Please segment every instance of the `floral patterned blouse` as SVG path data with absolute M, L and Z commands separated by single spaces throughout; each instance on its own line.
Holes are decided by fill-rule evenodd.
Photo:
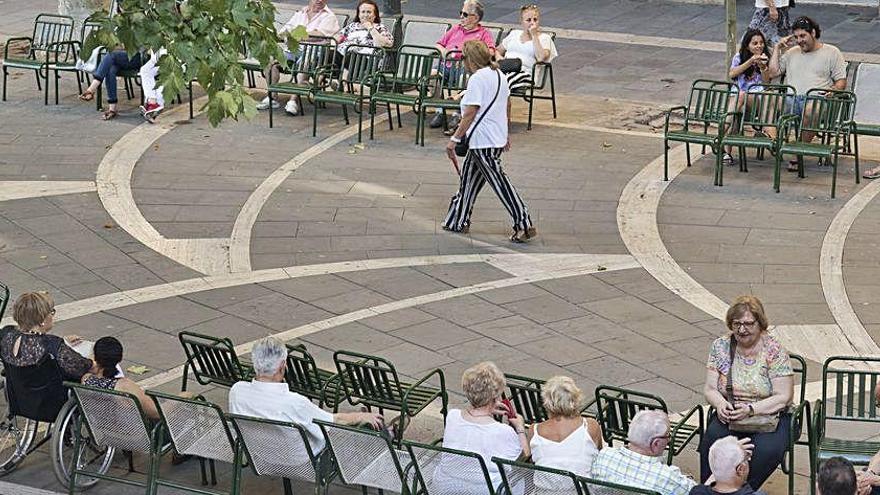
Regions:
M 780 377 L 789 376 L 793 374 L 788 353 L 773 336 L 763 334 L 763 345 L 759 355 L 754 358 L 745 358 L 737 353 L 735 359 L 733 382 L 733 393 L 736 402 L 755 402 L 771 396 L 773 391 L 771 380 Z M 727 398 L 726 389 L 727 381 L 730 371 L 730 336 L 723 336 L 715 340 L 711 347 L 707 365 L 707 369 L 719 372 L 717 387 L 720 393 Z
M 52 354 L 57 361 L 66 379 L 80 381 L 81 377 L 90 370 L 93 363 L 91 359 L 84 357 L 67 345 L 61 337 L 55 335 L 26 333 L 20 332 L 18 328 L 10 325 L 0 329 L 0 357 L 4 363 L 8 363 L 14 366 L 28 366 L 37 364 L 48 354 Z M 12 354 L 13 346 L 20 335 L 21 341 L 19 348 L 18 356 Z

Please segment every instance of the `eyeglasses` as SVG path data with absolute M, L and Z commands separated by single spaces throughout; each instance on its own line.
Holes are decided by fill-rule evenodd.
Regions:
M 459 14 L 460 18 L 465 18 L 476 15 L 477 14 L 471 13 L 469 13 L 464 11 L 460 11 Z
M 757 323 L 755 319 L 751 321 L 735 321 L 731 322 L 732 329 L 739 329 L 744 327 L 747 328 L 751 328 Z

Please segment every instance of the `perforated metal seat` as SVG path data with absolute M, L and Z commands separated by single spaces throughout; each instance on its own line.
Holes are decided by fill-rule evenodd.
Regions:
M 390 438 L 374 431 L 316 420 L 314 422 L 319 425 L 336 462 L 340 476 L 344 483 L 351 485 L 376 488 L 397 493 L 405 493 L 408 489 L 405 480 L 404 470 L 410 463 L 409 453 L 394 448 Z
M 418 487 L 418 492 L 427 495 L 494 495 L 495 491 L 485 462 L 479 454 L 434 446 L 409 442 L 403 443 L 413 462 L 413 469 L 407 473 L 409 480 L 414 477 L 417 481 L 417 485 L 409 484 Z

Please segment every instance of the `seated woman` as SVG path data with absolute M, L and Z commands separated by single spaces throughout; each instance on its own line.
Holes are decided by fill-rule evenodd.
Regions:
M 160 416 L 155 404 L 144 392 L 140 386 L 131 380 L 121 375 L 118 366 L 123 357 L 123 346 L 116 338 L 107 336 L 97 340 L 94 345 L 94 357 L 95 365 L 93 369 L 82 377 L 81 383 L 88 386 L 129 393 L 135 396 L 149 419 L 158 420 Z
M 529 430 L 530 448 L 533 462 L 537 465 L 562 470 L 570 471 L 580 476 L 589 476 L 594 458 L 602 447 L 601 427 L 595 419 L 582 417 L 580 413 L 583 403 L 583 394 L 571 377 L 557 376 L 549 379 L 542 387 L 542 403 L 548 415 L 548 420 L 532 426 Z M 545 490 L 558 490 L 563 487 L 554 486 L 551 479 L 535 478 L 535 485 Z
M 709 448 L 716 440 L 731 435 L 741 438 L 750 438 L 755 447 L 747 483 L 757 491 L 780 464 L 789 442 L 791 415 L 787 412 L 793 397 L 793 373 L 788 353 L 777 340 L 767 333 L 768 323 L 762 303 L 754 296 L 739 296 L 727 311 L 726 323 L 730 333 L 716 339 L 711 346 L 704 389 L 705 398 L 715 409 L 700 445 L 701 469 L 701 482 L 705 482 L 711 474 L 708 458 Z
M 745 107 L 752 104 L 753 99 L 748 93 L 763 91 L 763 83 L 770 83 L 769 61 L 770 53 L 764 35 L 759 29 L 749 29 L 743 36 L 739 52 L 733 57 L 728 77 L 736 83 L 738 90 L 733 110 L 740 112 L 744 111 Z M 725 165 L 732 165 L 733 161 L 729 146 L 723 156 L 722 160 Z M 775 138 L 776 128 L 768 128 L 763 130 L 770 138 Z M 726 124 L 729 128 L 731 122 Z
M 381 22 L 378 6 L 374 0 L 360 0 L 357 6 L 356 13 L 353 21 L 346 25 L 335 37 L 338 44 L 334 62 L 337 67 L 341 65 L 344 56 L 350 46 L 356 45 L 385 48 L 393 45 L 394 40 L 392 34 Z M 369 48 L 358 48 L 359 53 L 373 53 Z
M 507 74 L 509 86 L 512 93 L 522 90 L 534 84 L 531 73 L 534 66 L 537 62 L 550 62 L 558 56 L 556 47 L 550 35 L 540 31 L 540 10 L 536 4 L 523 6 L 520 13 L 522 29 L 512 30 L 497 49 L 496 54 L 497 59 L 519 60 L 521 64 L 519 71 L 507 71 L 504 62 L 501 67 Z
M 499 368 L 493 362 L 482 362 L 466 370 L 462 377 L 462 389 L 470 404 L 464 409 L 450 409 L 447 415 L 443 438 L 443 447 L 473 452 L 480 455 L 486 463 L 493 485 L 497 486 L 501 479 L 497 466 L 491 461 L 492 457 L 514 460 L 521 456 L 528 457 L 529 447 L 522 416 L 507 417 L 508 425 L 498 421 L 493 417 L 509 413 L 500 398 L 506 386 L 506 380 Z M 452 456 L 443 457 L 433 476 L 441 493 L 476 494 L 486 493 L 486 482 L 480 474 L 464 469 Z
M 141 54 L 137 53 L 130 58 L 125 50 L 115 50 L 104 55 L 97 69 L 93 75 L 93 80 L 89 87 L 78 97 L 84 101 L 90 101 L 94 99 L 95 93 L 101 84 L 106 80 L 108 110 L 103 113 L 103 120 L 109 120 L 113 119 L 118 116 L 117 107 L 118 100 L 117 95 L 117 88 L 116 75 L 121 70 L 130 70 L 139 69 L 143 63 Z

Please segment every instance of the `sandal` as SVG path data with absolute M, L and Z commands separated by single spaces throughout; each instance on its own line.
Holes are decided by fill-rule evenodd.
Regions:
M 79 99 L 83 101 L 92 101 L 94 98 L 94 92 L 90 91 L 91 90 L 86 90 L 81 94 L 79 95 Z
M 537 236 L 537 232 L 535 227 L 530 227 L 522 231 L 518 230 L 514 230 L 510 237 L 510 241 L 516 243 L 524 243 L 529 241 Z
M 114 119 L 118 116 L 118 112 L 114 110 L 108 110 L 103 113 L 103 115 L 102 119 L 106 121 Z
M 876 167 L 873 169 L 869 170 L 865 172 L 864 173 L 862 177 L 866 179 L 875 179 L 880 178 L 880 167 Z
M 797 172 L 799 171 L 799 167 L 798 162 L 797 160 L 792 160 L 788 162 L 787 171 L 790 172 Z

